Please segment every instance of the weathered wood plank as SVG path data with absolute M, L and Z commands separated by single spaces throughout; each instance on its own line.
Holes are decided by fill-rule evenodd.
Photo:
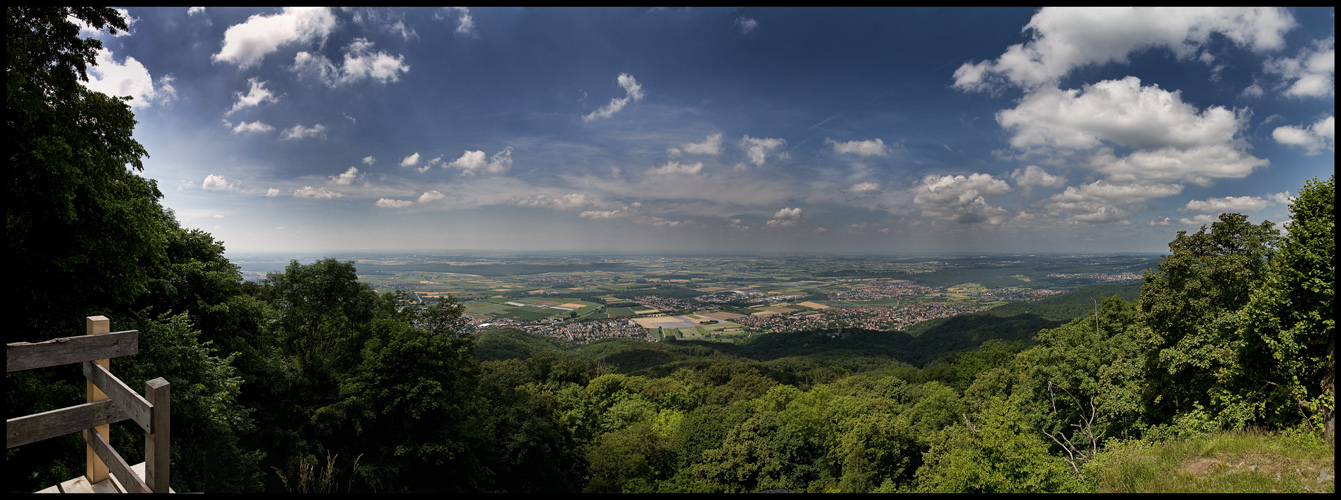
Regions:
M 146 432 L 145 449 L 145 481 L 154 492 L 169 492 L 170 456 L 170 429 L 171 385 L 164 379 L 160 377 L 146 382 L 145 393 L 152 405 L 152 434 Z
M 130 471 L 135 473 L 135 476 L 145 477 L 145 462 L 139 462 L 139 464 L 131 465 L 130 467 Z M 117 476 L 111 476 L 110 480 L 117 484 L 117 488 L 121 490 L 122 494 L 126 492 L 126 487 L 122 487 L 121 481 L 117 480 Z M 172 488 L 168 488 L 168 493 L 176 493 Z
M 92 488 L 86 477 L 82 476 L 66 481 L 60 484 L 60 488 L 63 493 L 93 493 Z
M 36 343 L 7 343 L 7 356 L 6 371 L 12 372 L 132 355 L 138 353 L 138 330 L 60 338 Z
M 111 474 L 115 476 L 128 493 L 146 493 L 151 491 L 144 482 L 115 450 L 111 448 L 107 441 L 99 434 L 92 429 L 84 430 L 84 439 L 89 446 L 107 466 Z
M 115 476 L 109 476 L 109 478 L 98 483 L 90 484 L 93 493 L 104 494 L 114 494 L 127 493 L 124 489 L 116 480 Z
M 7 420 L 6 424 L 7 438 L 7 449 L 80 431 L 86 429 L 127 420 L 131 418 L 114 400 L 104 400 L 99 402 L 83 404 Z
M 110 470 L 107 464 L 103 462 L 91 446 L 86 446 L 86 477 L 92 485 L 109 479 Z M 86 335 L 90 336 L 109 333 L 110 329 L 110 320 L 104 316 L 91 316 L 86 318 Z M 109 399 L 86 375 L 86 403 Z M 96 426 L 93 432 L 99 435 L 105 440 L 110 439 L 110 425 Z M 110 369 L 110 359 L 102 358 L 91 361 L 106 369 Z
M 82 362 L 84 376 L 91 381 L 108 397 L 120 407 L 146 432 L 152 432 L 150 416 L 152 412 L 152 405 L 143 397 L 131 389 L 123 382 L 100 365 L 90 361 Z

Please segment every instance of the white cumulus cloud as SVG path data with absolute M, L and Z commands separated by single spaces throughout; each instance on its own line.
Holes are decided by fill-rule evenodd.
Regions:
M 267 16 L 260 14 L 253 15 L 244 23 L 232 26 L 226 30 L 223 45 L 219 53 L 212 55 L 212 61 L 234 64 L 243 69 L 258 65 L 266 55 L 277 50 L 282 46 L 297 43 L 307 43 L 323 39 L 334 30 L 337 20 L 329 8 L 285 7 L 282 13 Z
M 1179 223 L 1187 225 L 1201 225 L 1212 224 L 1219 221 L 1218 215 L 1202 214 L 1203 215 L 1198 215 L 1191 218 L 1180 218 Z
M 825 145 L 830 145 L 836 153 L 843 154 L 854 154 L 860 156 L 888 156 L 889 152 L 889 148 L 885 145 L 881 139 L 841 142 L 826 138 Z
M 418 199 L 418 202 L 422 204 L 443 199 L 445 196 L 444 194 L 435 190 L 424 192 Z
M 237 100 L 229 111 L 225 113 L 225 117 L 248 107 L 254 107 L 266 102 L 274 103 L 278 101 L 278 97 L 264 87 L 267 82 L 254 77 L 248 80 L 250 89 L 245 96 L 240 92 L 235 92 L 234 95 Z
M 404 64 L 404 55 L 393 56 L 382 51 L 372 52 L 373 43 L 364 38 L 357 38 L 346 47 L 342 65 L 337 66 L 320 53 L 299 52 L 295 57 L 294 62 L 290 69 L 301 76 L 314 76 L 331 88 L 358 82 L 370 78 L 384 84 L 388 82 L 397 82 L 400 74 L 409 71 L 411 66 Z
M 1092 183 L 1067 187 L 1063 192 L 1052 196 L 1046 208 L 1052 215 L 1062 217 L 1071 222 L 1116 222 L 1129 214 L 1134 205 L 1156 198 L 1173 196 L 1181 193 L 1184 186 L 1180 184 L 1138 183 L 1115 183 L 1105 180 L 1099 180 Z
M 773 215 L 773 219 L 782 220 L 796 220 L 802 218 L 802 211 L 801 207 L 791 208 L 784 207 Z
M 1022 169 L 1016 169 L 1010 174 L 1010 178 L 1015 182 L 1017 187 L 1027 189 L 1031 186 L 1051 187 L 1056 188 L 1064 186 L 1066 182 L 1065 178 L 1049 174 L 1043 169 L 1035 165 L 1030 165 Z
M 593 219 L 611 219 L 621 217 L 621 210 L 601 211 L 590 210 L 588 211 L 584 211 L 579 214 L 579 217 Z
M 1274 130 L 1272 136 L 1278 143 L 1306 148 L 1308 155 L 1317 155 L 1324 148 L 1330 151 L 1335 150 L 1335 131 L 1334 116 L 1329 116 L 1305 128 L 1290 126 L 1279 127 Z
M 340 197 L 344 194 L 337 192 L 331 191 L 324 188 L 315 188 L 311 186 L 306 186 L 293 192 L 293 196 L 300 198 L 327 199 L 331 199 Z
M 766 160 L 767 154 L 785 144 L 784 139 L 772 138 L 753 138 L 748 135 L 744 135 L 740 143 L 740 147 L 745 150 L 749 160 L 757 166 L 762 166 Z
M 1025 96 L 1016 108 L 1004 110 L 997 114 L 998 123 L 1012 132 L 1011 146 L 1028 154 L 1065 158 L 1077 154 L 1091 154 L 1086 166 L 1109 176 L 1111 180 L 1128 182 L 1151 181 L 1188 181 L 1207 186 L 1216 178 L 1241 178 L 1269 162 L 1246 153 L 1244 142 L 1236 138 L 1246 118 L 1239 113 L 1216 105 L 1201 111 L 1182 101 L 1179 92 L 1165 91 L 1154 85 L 1142 86 L 1139 79 L 1130 76 L 1120 80 L 1107 80 L 1076 90 L 1043 89 Z M 1122 158 L 1114 154 L 1113 147 L 1129 147 L 1137 150 Z
M 840 191 L 847 193 L 859 194 L 859 195 L 877 192 L 881 190 L 880 184 L 873 182 L 861 182 L 840 189 Z
M 433 19 L 443 19 L 449 17 L 454 11 L 457 15 L 457 26 L 455 30 L 456 35 L 477 38 L 479 36 L 468 7 L 443 7 L 433 15 Z
M 407 200 L 398 200 L 386 198 L 380 198 L 375 204 L 376 207 L 383 208 L 399 208 L 411 205 L 415 202 Z
M 317 124 L 312 127 L 305 127 L 300 124 L 296 125 L 283 131 L 280 138 L 285 140 L 294 139 L 299 139 L 312 137 L 326 139 L 325 128 L 322 124 Z
M 668 149 L 668 153 L 672 156 L 678 156 L 682 154 L 693 154 L 717 156 L 721 153 L 723 134 L 719 133 L 708 135 L 702 142 L 697 142 L 685 143 L 678 147 L 673 147 Z
M 228 183 L 224 177 L 220 175 L 211 174 L 206 176 L 202 184 L 202 189 L 207 190 L 229 190 L 234 189 L 234 185 Z
M 244 121 L 235 126 L 231 126 L 226 120 L 225 123 L 226 126 L 230 126 L 233 133 L 236 134 L 250 134 L 262 132 L 268 132 L 274 130 L 274 127 L 258 121 L 254 122 L 248 122 Z
M 348 170 L 343 173 L 336 176 L 332 176 L 329 178 L 329 182 L 336 185 L 350 185 L 358 178 L 358 169 L 351 166 Z
M 128 103 L 133 110 L 143 109 L 156 103 L 165 105 L 176 99 L 176 93 L 172 76 L 168 75 L 159 79 L 159 84 L 155 86 L 153 79 L 146 68 L 133 57 L 126 57 L 123 63 L 116 62 L 110 50 L 101 47 L 95 57 L 95 65 L 88 67 L 87 71 L 88 81 L 82 82 L 87 88 L 115 97 L 131 96 L 132 100 Z
M 419 153 L 416 152 L 406 157 L 400 162 L 400 166 L 405 167 L 411 167 L 417 165 L 419 161 Z
M 1172 51 L 1179 59 L 1191 59 L 1207 43 L 1214 32 L 1222 35 L 1236 45 L 1260 52 L 1282 48 L 1285 44 L 1283 35 L 1297 24 L 1288 11 L 1277 7 L 1112 7 L 1047 7 L 1038 11 L 1024 29 L 1032 36 L 1028 43 L 1012 45 L 997 60 L 965 63 L 954 72 L 955 87 L 967 91 L 986 91 L 1006 83 L 1028 89 L 1055 83 L 1076 68 L 1113 62 L 1126 63 L 1130 54 L 1149 49 L 1162 48 Z
M 485 154 L 482 150 L 472 151 L 467 150 L 460 158 L 444 165 L 444 167 L 461 168 L 464 174 L 489 173 L 502 173 L 512 166 L 511 147 L 508 147 L 494 155 L 486 161 Z
M 621 110 L 631 101 L 640 101 L 644 95 L 640 85 L 632 75 L 621 73 L 617 78 L 617 83 L 625 90 L 626 94 L 624 97 L 612 98 L 610 103 L 583 117 L 583 120 L 588 122 L 599 118 L 607 118 Z
M 1156 85 L 1142 86 L 1139 78 L 1129 76 L 1120 80 L 1108 80 L 1084 86 L 1083 90 L 1045 89 L 1025 96 L 1017 107 L 999 112 L 996 120 L 1014 134 L 1010 140 L 1011 147 L 1024 150 L 1033 147 L 1073 149 L 1091 149 L 1107 142 L 1144 149 L 1171 147 L 1184 148 L 1223 143 L 1231 140 L 1242 126 L 1243 118 L 1233 111 L 1219 106 L 1214 106 L 1200 112 L 1193 106 L 1182 101 L 1179 91 L 1171 92 L 1161 89 Z
M 923 214 L 936 219 L 966 223 L 974 223 L 987 222 L 993 224 L 999 224 L 1005 220 L 1006 209 L 989 205 L 983 195 L 997 195 L 1012 191 L 1007 183 L 988 174 L 975 173 L 968 176 L 960 175 L 926 175 L 919 184 L 910 189 L 914 194 L 913 202 L 918 206 Z
M 1269 73 L 1278 74 L 1291 83 L 1284 93 L 1292 97 L 1325 97 L 1335 94 L 1334 76 L 1335 72 L 1335 36 L 1314 43 L 1313 47 L 1303 49 L 1297 58 L 1284 58 L 1268 60 L 1263 67 Z
M 276 188 L 269 188 L 267 191 L 266 196 L 269 197 L 274 197 L 279 195 L 280 194 L 280 190 Z
M 1210 198 L 1206 200 L 1190 200 L 1179 212 L 1208 213 L 1215 213 L 1255 211 L 1261 210 L 1272 204 L 1272 200 L 1249 196 L 1241 196 L 1239 197 L 1230 197 Z

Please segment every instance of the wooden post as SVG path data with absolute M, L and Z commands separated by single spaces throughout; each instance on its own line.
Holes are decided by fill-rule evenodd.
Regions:
M 152 433 L 146 433 L 145 452 L 145 482 L 153 493 L 169 493 L 170 431 L 170 384 L 164 379 L 160 377 L 146 382 L 145 396 L 153 407 L 150 420 Z
M 86 444 L 86 472 L 85 476 L 91 485 L 109 478 L 109 468 L 97 455 L 91 446 Z M 110 333 L 110 320 L 103 316 L 91 316 L 86 318 L 86 334 L 90 335 L 106 333 Z M 86 403 L 89 403 L 109 399 L 91 380 L 86 379 Z M 97 433 L 110 443 L 110 437 L 109 433 L 110 425 L 104 425 L 95 427 Z M 110 371 L 110 358 L 93 361 Z

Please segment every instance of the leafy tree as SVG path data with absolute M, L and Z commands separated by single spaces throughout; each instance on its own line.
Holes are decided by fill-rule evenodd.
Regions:
M 694 464 L 702 461 L 704 451 L 719 446 L 735 425 L 749 418 L 752 413 L 751 406 L 743 403 L 728 406 L 716 405 L 706 405 L 698 407 L 686 414 L 670 437 L 670 446 L 674 453 L 676 469 L 683 472 L 688 470 Z
M 5 194 L 8 254 L 12 264 L 11 285 L 24 292 L 9 303 L 19 325 L 8 333 L 7 342 L 34 341 L 80 334 L 84 317 L 97 314 L 109 315 L 120 330 L 140 326 L 141 354 L 120 361 L 116 373 L 136 388 L 146 379 L 161 376 L 174 385 L 173 487 L 178 490 L 255 491 L 258 454 L 242 450 L 238 436 L 249 428 L 248 409 L 237 403 L 239 379 L 228 358 L 217 357 L 187 316 L 153 316 L 168 311 L 202 313 L 237 293 L 238 274 L 222 255 L 222 247 L 201 231 L 185 231 L 158 201 L 162 196 L 155 182 L 137 175 L 147 151 L 132 138 L 135 121 L 127 100 L 92 91 L 82 85 L 102 43 L 81 37 L 78 22 L 115 34 L 129 27 L 120 13 L 110 8 L 47 6 L 6 6 L 7 85 L 5 135 L 8 147 Z M 7 377 L 7 381 L 27 390 L 7 398 L 11 416 L 68 406 L 70 392 L 83 392 L 77 364 Z M 25 450 L 6 458 L 24 466 L 9 468 L 27 477 L 31 470 L 60 471 L 70 460 Z M 77 459 L 78 445 L 64 448 L 64 456 Z M 133 457 L 141 444 L 119 447 Z M 31 477 L 9 483 L 26 490 Z M 40 478 L 62 482 L 79 474 Z
M 805 490 L 810 483 L 819 478 L 822 468 L 823 450 L 808 440 L 800 430 L 782 423 L 774 411 L 755 414 L 731 430 L 721 445 L 704 451 L 701 462 L 693 466 L 692 473 L 698 480 L 715 490 L 733 493 L 747 493 L 779 489 L 791 491 Z
M 852 419 L 851 429 L 841 436 L 834 454 L 840 457 L 842 470 L 838 489 L 843 492 L 865 493 L 872 492 L 885 483 L 903 483 L 910 479 L 921 463 L 920 452 L 907 420 L 888 413 L 868 413 Z
M 1115 296 L 1105 299 L 1093 317 L 1080 317 L 1061 327 L 1041 331 L 1037 337 L 1038 344 L 1017 356 L 1018 380 L 1012 391 L 1027 401 L 1025 411 L 1077 466 L 1072 469 L 1079 473 L 1079 464 L 1093 458 L 1104 437 L 1125 437 L 1139 428 L 1141 413 L 1140 395 L 1143 383 L 1141 368 L 1144 358 L 1137 342 L 1139 332 L 1135 304 Z
M 1079 485 L 1060 459 L 1048 453 L 1048 445 L 1038 431 L 1030 426 L 1018 405 L 1020 401 L 1011 401 L 998 398 L 988 405 L 985 411 L 964 418 L 959 424 L 946 427 L 932 436 L 930 449 L 924 456 L 924 464 L 916 473 L 918 489 L 923 492 L 946 493 L 1016 493 L 1077 492 Z
M 591 480 L 584 491 L 595 493 L 644 493 L 655 492 L 656 482 L 670 476 L 671 454 L 663 439 L 657 435 L 649 424 L 641 422 L 600 436 L 587 453 Z
M 148 380 L 162 376 L 172 384 L 171 433 L 171 480 L 174 491 L 239 492 L 260 492 L 262 487 L 260 461 L 266 453 L 245 446 L 241 437 L 253 430 L 252 409 L 237 403 L 243 382 L 240 373 L 232 365 L 233 356 L 217 357 L 211 342 L 200 340 L 201 334 L 190 321 L 187 312 L 141 319 L 134 327 L 140 331 L 140 353 L 118 360 L 114 373 L 131 388 L 142 388 Z M 135 426 L 114 425 L 114 446 L 131 464 L 143 461 L 143 432 Z
M 311 415 L 314 431 L 329 448 L 356 435 L 345 456 L 362 455 L 361 470 L 368 473 L 363 477 L 378 490 L 477 491 L 488 487 L 489 475 L 485 468 L 484 443 L 492 434 L 478 380 L 478 367 L 472 359 L 472 337 L 432 332 L 387 317 L 372 321 L 370 338 L 363 348 L 362 360 L 355 372 L 341 383 L 339 402 L 315 410 Z M 440 300 L 424 316 L 434 316 L 455 306 Z
M 1287 235 L 1270 267 L 1270 274 L 1263 285 L 1253 290 L 1250 302 L 1241 315 L 1242 340 L 1240 385 L 1237 392 L 1222 395 L 1232 402 L 1230 410 L 1239 410 L 1245 420 L 1262 419 L 1280 426 L 1292 423 L 1302 415 L 1316 428 L 1321 428 L 1328 437 L 1333 435 L 1335 424 L 1334 328 L 1333 303 L 1335 273 L 1334 180 L 1334 175 L 1325 181 L 1309 180 L 1291 205 L 1292 218 Z
M 136 120 L 125 100 L 89 90 L 81 84 L 101 45 L 98 40 L 80 38 L 75 19 L 112 33 L 127 29 L 126 21 L 112 8 L 37 6 L 6 6 L 7 81 L 5 134 L 8 150 L 5 194 L 6 234 L 12 288 L 25 291 L 11 309 L 20 324 L 8 334 L 7 342 L 44 340 L 82 330 L 81 319 L 97 309 L 128 305 L 148 288 L 148 269 L 162 259 L 164 243 L 156 218 L 163 212 L 157 201 L 162 195 L 155 182 L 137 175 L 147 151 L 131 137 Z
M 1220 221 L 1191 235 L 1181 230 L 1169 245 L 1171 251 L 1158 266 L 1158 270 L 1147 270 L 1138 305 L 1138 318 L 1144 326 L 1141 342 L 1146 358 L 1144 369 L 1147 382 L 1143 396 L 1147 417 L 1154 422 L 1166 421 L 1179 412 L 1190 411 L 1195 405 L 1210 406 L 1210 394 L 1235 367 L 1239 342 L 1237 312 L 1248 303 L 1252 290 L 1260 287 L 1268 274 L 1270 258 L 1280 236 L 1269 220 L 1253 226 L 1242 214 L 1227 213 L 1220 216 Z

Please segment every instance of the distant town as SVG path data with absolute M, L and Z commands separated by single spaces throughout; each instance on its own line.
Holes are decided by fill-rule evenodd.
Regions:
M 1034 301 L 1083 286 L 1099 283 L 1137 283 L 1159 257 L 1150 255 L 1020 255 L 920 258 L 681 256 L 489 256 L 350 255 L 343 259 L 355 261 L 360 280 L 382 293 L 402 292 L 405 300 L 428 304 L 450 297 L 465 307 L 461 328 L 468 333 L 505 327 L 576 343 L 587 343 L 604 339 L 739 341 L 752 335 L 782 332 L 855 330 L 902 331 L 924 321 L 982 311 L 1009 303 Z M 284 262 L 239 258 L 239 264 L 252 279 L 263 279 L 265 272 L 283 269 Z

